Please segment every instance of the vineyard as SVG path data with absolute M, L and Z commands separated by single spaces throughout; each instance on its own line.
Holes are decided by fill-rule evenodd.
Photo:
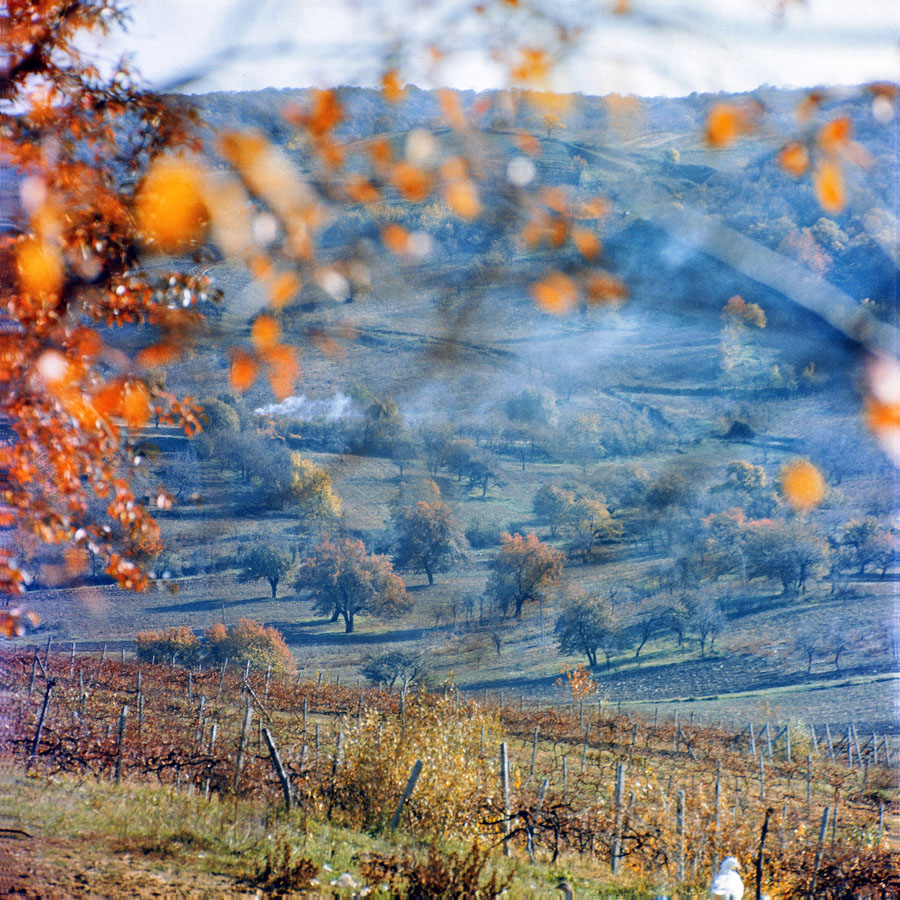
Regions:
M 896 776 L 888 740 L 881 735 L 838 734 L 797 724 L 739 723 L 733 728 L 660 717 L 637 718 L 621 714 L 589 695 L 590 684 L 569 679 L 574 701 L 563 708 L 464 694 L 450 686 L 431 694 L 333 684 L 323 672 L 303 680 L 229 664 L 202 671 L 75 654 L 20 650 L 4 655 L 4 754 L 33 778 L 70 777 L 114 783 L 154 784 L 212 805 L 239 801 L 278 816 L 288 834 L 322 821 L 375 834 L 401 833 L 410 841 L 463 843 L 484 867 L 500 861 L 575 873 L 581 896 L 703 895 L 719 858 L 730 853 L 740 858 L 746 882 L 775 897 L 890 897 L 900 891 L 900 854 L 890 848 L 890 825 L 897 811 Z M 280 866 L 295 873 L 295 888 L 316 883 L 317 862 L 296 863 L 288 848 Z M 388 885 L 399 864 L 362 859 L 362 874 Z M 380 896 L 415 896 L 393 888 Z

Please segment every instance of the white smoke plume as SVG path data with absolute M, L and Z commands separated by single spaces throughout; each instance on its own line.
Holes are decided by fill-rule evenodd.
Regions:
M 276 416 L 304 421 L 311 421 L 319 419 L 331 422 L 347 418 L 356 418 L 361 415 L 350 396 L 340 392 L 330 398 L 309 400 L 305 395 L 288 397 L 280 403 L 267 405 L 254 410 L 255 415 Z

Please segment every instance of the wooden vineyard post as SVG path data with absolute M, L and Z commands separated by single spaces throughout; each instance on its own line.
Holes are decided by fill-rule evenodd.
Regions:
M 829 756 L 831 762 L 835 762 L 835 757 L 834 753 L 833 744 L 828 723 L 825 723 L 824 727 L 825 729 L 826 742 L 828 750 Z
M 580 769 L 580 773 L 584 774 L 589 740 L 590 724 L 588 723 L 584 729 L 584 738 Z
M 304 697 L 302 710 L 303 732 L 305 738 L 307 732 L 308 716 L 308 698 Z
M 685 881 L 685 793 L 683 789 L 678 789 L 676 797 L 676 825 L 677 839 L 678 881 L 680 885 Z
M 717 763 L 715 787 L 714 829 L 713 842 L 713 848 L 714 854 L 717 854 L 719 840 L 720 826 L 721 787 L 721 759 Z
M 223 662 L 220 674 L 220 678 L 218 684 L 216 696 L 216 703 L 220 700 L 226 669 L 228 662 L 227 656 Z
M 208 748 L 207 750 L 208 754 L 212 754 L 214 750 L 217 733 L 217 723 L 213 722 L 211 726 L 210 731 L 208 742 Z
M 235 767 L 235 771 L 233 783 L 233 792 L 237 795 L 239 786 L 240 776 L 245 751 L 251 725 L 253 713 L 253 708 L 249 696 L 246 699 L 245 711 L 240 735 Z
M 821 861 L 825 837 L 827 830 L 829 811 L 827 805 L 824 809 L 819 831 L 818 840 L 810 886 L 810 895 L 814 897 L 816 880 L 818 869 Z
M 507 743 L 502 741 L 500 751 L 500 768 L 502 795 L 503 813 L 504 855 L 509 856 L 511 852 L 508 839 L 507 839 L 510 832 L 510 820 L 509 765 Z
M 423 764 L 421 759 L 417 759 L 414 764 L 402 793 L 400 800 L 391 820 L 390 826 L 391 830 L 395 830 L 399 825 L 403 809 L 410 796 L 412 795 L 421 772 Z
M 811 758 L 809 753 L 806 758 L 806 805 L 807 809 L 806 814 L 807 819 L 811 816 Z
M 286 811 L 290 810 L 292 804 L 291 787 L 289 778 L 282 764 L 277 747 L 268 728 L 263 727 L 262 732 L 274 767 L 282 787 Z
M 754 760 L 757 756 L 754 732 L 752 721 L 748 725 L 749 731 L 749 735 L 751 755 Z
M 46 688 L 41 710 L 35 732 L 26 766 L 26 772 L 29 770 L 36 757 L 48 707 L 51 699 L 52 690 L 55 684 L 55 679 L 49 679 Z
M 117 755 L 115 767 L 115 783 L 120 785 L 121 779 L 123 759 L 125 730 L 129 713 L 129 708 L 126 703 L 122 708 L 119 720 L 118 729 L 118 738 Z
M 785 728 L 785 747 L 786 761 L 789 766 L 792 762 L 791 745 L 791 740 L 790 725 L 788 724 Z
M 768 807 L 765 812 L 764 820 L 761 832 L 759 848 L 758 854 L 755 861 L 756 877 L 756 889 L 755 894 L 756 900 L 762 900 L 762 887 L 764 863 L 764 848 L 769 826 L 769 819 L 774 809 Z
M 539 729 L 536 725 L 533 731 L 533 742 L 529 775 L 533 777 L 534 773 L 539 730 Z
M 618 762 L 616 766 L 615 804 L 616 816 L 616 828 L 614 841 L 612 850 L 611 867 L 612 874 L 616 875 L 618 871 L 621 853 L 621 845 L 623 822 L 623 818 L 622 801 L 624 793 L 625 779 L 625 767 L 622 762 Z
M 764 768 L 763 756 L 760 754 L 758 759 L 760 794 L 760 801 L 765 803 L 765 791 Z
M 35 682 L 38 659 L 38 652 L 35 648 L 32 661 L 28 692 L 28 698 L 30 701 L 33 691 Z

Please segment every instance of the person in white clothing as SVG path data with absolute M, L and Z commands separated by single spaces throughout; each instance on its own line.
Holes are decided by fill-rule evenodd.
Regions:
M 739 874 L 739 861 L 733 856 L 728 856 L 722 862 L 718 872 L 714 878 L 710 890 L 710 897 L 714 900 L 741 900 L 745 888 Z

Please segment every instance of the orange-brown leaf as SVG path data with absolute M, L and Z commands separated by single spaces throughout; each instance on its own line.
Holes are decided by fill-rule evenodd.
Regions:
M 312 107 L 304 122 L 307 129 L 316 137 L 321 137 L 335 128 L 343 118 L 343 109 L 338 99 L 336 90 L 314 90 Z
M 384 169 L 390 166 L 393 160 L 393 153 L 390 142 L 386 138 L 380 137 L 372 141 L 369 150 L 369 154 L 375 167 L 379 169 Z
M 396 70 L 392 69 L 387 71 L 382 75 L 381 84 L 383 97 L 390 103 L 394 104 L 402 100 L 405 95 L 406 91 L 401 85 L 399 75 Z
M 232 352 L 232 359 L 230 373 L 230 383 L 238 392 L 243 392 L 253 385 L 257 377 L 258 367 L 255 357 L 238 348 L 234 348 Z
M 135 216 L 138 229 L 145 243 L 164 253 L 175 253 L 202 239 L 209 221 L 209 213 L 203 197 L 203 176 L 198 166 L 183 159 L 166 157 L 157 161 L 151 166 L 138 191 L 135 203 Z
M 738 136 L 749 128 L 745 111 L 731 103 L 717 102 L 709 111 L 706 124 L 706 140 L 709 145 L 716 147 L 727 147 L 734 143 Z
M 598 257 L 601 251 L 602 247 L 601 243 L 595 234 L 591 230 L 580 227 L 574 227 L 571 232 L 571 237 L 574 244 L 581 255 L 588 261 L 592 261 Z
M 35 296 L 47 296 L 58 295 L 62 288 L 64 280 L 64 267 L 61 253 L 57 247 L 37 237 L 30 237 L 16 244 L 16 265 L 19 287 L 23 294 Z
M 587 296 L 590 303 L 595 304 L 611 303 L 615 304 L 627 298 L 628 292 L 626 285 L 619 279 L 607 273 L 600 273 L 591 277 L 588 284 Z
M 136 358 L 137 363 L 146 368 L 152 368 L 166 365 L 176 360 L 182 354 L 179 347 L 173 340 L 167 340 L 150 345 L 137 353 Z
M 826 492 L 826 482 L 820 471 L 811 463 L 807 460 L 797 460 L 787 464 L 782 468 L 780 477 L 782 493 L 793 509 L 800 511 L 810 510 L 820 505 L 824 499 Z
M 269 282 L 269 296 L 271 305 L 275 308 L 279 309 L 294 299 L 299 292 L 302 285 L 298 276 L 292 272 L 281 272 Z
M 431 180 L 428 173 L 406 162 L 401 162 L 394 166 L 391 178 L 391 183 L 406 199 L 412 202 L 420 202 L 428 196 L 431 188 Z
M 274 345 L 263 350 L 260 355 L 267 367 L 267 375 L 274 394 L 277 400 L 283 400 L 292 394 L 294 387 L 300 376 L 300 367 L 294 351 L 286 345 Z
M 810 161 L 808 152 L 806 148 L 802 143 L 794 142 L 785 146 L 780 152 L 778 156 L 778 164 L 788 173 L 796 177 L 800 177 L 807 171 Z
M 828 122 L 821 129 L 819 135 L 819 144 L 824 151 L 831 153 L 839 151 L 846 146 L 849 140 L 852 128 L 849 117 L 839 117 Z
M 531 285 L 531 292 L 538 304 L 544 311 L 557 315 L 565 314 L 573 308 L 577 300 L 578 292 L 574 282 L 567 276 L 560 272 L 554 272 L 541 281 Z
M 345 187 L 346 194 L 352 202 L 362 204 L 368 204 L 376 202 L 380 198 L 380 193 L 377 187 L 368 180 L 360 176 L 356 176 L 348 181 Z
M 477 218 L 481 212 L 481 203 L 477 187 L 471 180 L 466 179 L 451 182 L 445 189 L 445 199 L 452 210 L 462 218 L 470 220 Z
M 128 382 L 122 391 L 121 404 L 121 414 L 126 423 L 130 428 L 135 429 L 142 427 L 150 417 L 150 407 L 148 390 L 142 382 Z
M 843 175 L 839 165 L 831 160 L 825 160 L 819 163 L 813 174 L 813 182 L 816 195 L 823 210 L 830 213 L 840 212 L 845 207 L 845 191 Z
M 383 228 L 381 232 L 382 241 L 385 247 L 393 253 L 397 255 L 404 255 L 407 250 L 409 236 L 407 230 L 398 224 L 392 223 Z
M 460 101 L 456 92 L 447 89 L 443 89 L 438 92 L 439 100 L 442 112 L 449 125 L 456 130 L 460 130 L 464 128 L 465 124 L 465 119 Z
M 261 315 L 256 318 L 251 327 L 251 341 L 256 349 L 260 352 L 276 343 L 280 337 L 281 331 L 279 324 L 271 316 L 265 315 Z

